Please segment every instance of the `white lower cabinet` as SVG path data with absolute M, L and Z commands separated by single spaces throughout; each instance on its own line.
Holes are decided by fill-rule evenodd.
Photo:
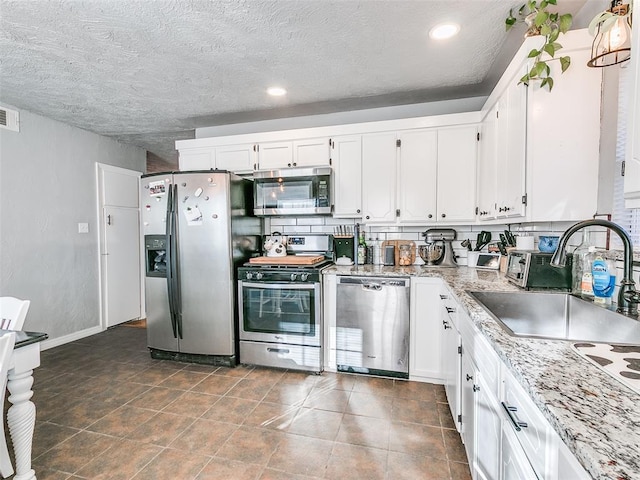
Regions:
M 507 424 L 502 429 L 501 459 L 500 466 L 500 478 L 506 480 L 538 480 L 537 476 L 512 430 Z
M 443 282 L 439 279 L 415 277 L 411 283 L 410 306 L 410 351 L 409 368 L 410 380 L 428 382 L 442 383 L 443 379 L 441 355 L 441 339 L 442 323 L 440 317 L 440 294 Z
M 456 428 L 459 432 L 461 429 L 461 354 L 462 350 L 460 333 L 458 332 L 456 313 L 457 313 L 457 306 L 450 293 L 445 287 L 440 293 L 441 305 L 441 320 L 442 324 L 441 337 L 441 359 L 445 390 L 447 399 Z
M 479 387 L 478 383 L 478 371 L 470 355 L 466 354 L 464 344 L 461 362 L 462 373 L 461 382 L 461 434 L 470 467 L 474 465 L 476 459 L 477 439 L 476 435 L 477 417 L 477 398 L 476 393 Z

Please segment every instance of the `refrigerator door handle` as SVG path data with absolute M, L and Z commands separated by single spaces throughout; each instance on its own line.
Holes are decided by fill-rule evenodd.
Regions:
M 177 233 L 178 217 L 178 185 L 174 184 L 173 202 L 172 209 L 172 220 L 171 224 L 172 230 L 172 247 L 173 251 L 172 260 L 172 278 L 173 284 L 172 286 L 174 310 L 174 337 L 182 339 L 182 301 L 180 283 L 179 248 L 179 241 Z
M 166 270 L 167 290 L 169 307 L 171 322 L 174 338 L 177 338 L 175 315 L 174 297 L 173 290 L 173 244 L 173 229 L 172 225 L 173 221 L 173 191 L 170 184 L 168 191 L 167 200 L 166 225 L 166 264 L 167 268 Z

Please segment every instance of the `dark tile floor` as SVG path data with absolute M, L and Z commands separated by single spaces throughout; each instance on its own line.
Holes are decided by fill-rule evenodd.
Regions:
M 306 479 L 471 479 L 464 451 L 451 420 L 442 386 L 386 379 L 328 373 L 317 375 L 272 369 L 239 367 L 234 369 L 152 360 L 146 349 L 146 330 L 138 328 L 119 327 L 42 353 L 42 366 L 35 371 L 34 400 L 38 410 L 33 450 L 33 465 L 39 480 L 64 479 L 199 479 L 267 480 Z

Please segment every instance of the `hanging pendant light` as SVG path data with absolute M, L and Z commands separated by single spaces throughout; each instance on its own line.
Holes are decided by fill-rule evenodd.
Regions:
M 614 65 L 629 60 L 631 53 L 631 16 L 628 4 L 623 4 L 621 0 L 613 0 L 610 9 L 597 15 L 591 23 L 590 29 L 595 35 L 591 51 L 591 59 L 586 63 L 590 67 L 605 67 Z

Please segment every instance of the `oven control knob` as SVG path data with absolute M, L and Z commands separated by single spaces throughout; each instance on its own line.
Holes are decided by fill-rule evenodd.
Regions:
M 246 279 L 251 280 L 253 278 L 253 274 L 251 272 L 247 272 L 246 275 Z
M 305 273 L 301 274 L 301 279 L 302 281 L 306 281 L 308 279 L 309 275 L 308 273 Z
M 291 281 L 295 281 L 297 279 L 297 275 L 296 273 L 292 273 L 290 276 Z
M 259 272 L 257 273 L 256 273 L 255 277 L 257 280 L 261 280 L 263 278 L 263 274 Z

